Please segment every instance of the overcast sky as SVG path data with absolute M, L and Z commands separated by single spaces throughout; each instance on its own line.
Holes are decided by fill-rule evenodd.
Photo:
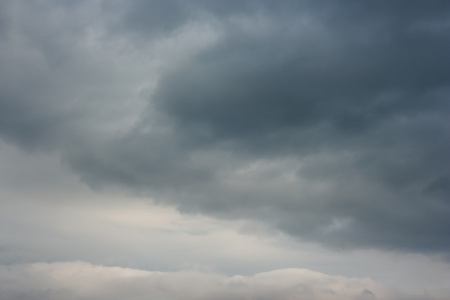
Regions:
M 188 0 L 119 1 L 109 0 L 63 1 L 0 1 L 0 300 L 163 299 L 282 299 L 322 300 L 333 299 L 450 299 L 450 262 L 450 1 Z

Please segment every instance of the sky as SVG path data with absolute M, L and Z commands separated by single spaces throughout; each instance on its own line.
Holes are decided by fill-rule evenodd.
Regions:
M 252 0 L 137 0 L 23 1 L 0 1 L 0 300 L 131 300 L 225 299 L 294 300 L 442 300 L 450 298 L 450 22 L 450 1 Z

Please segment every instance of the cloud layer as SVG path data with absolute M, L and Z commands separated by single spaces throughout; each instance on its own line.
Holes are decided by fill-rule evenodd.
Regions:
M 429 294 L 424 291 L 413 294 L 380 285 L 369 279 L 348 278 L 337 276 L 331 276 L 303 269 L 284 269 L 247 276 L 237 276 L 229 277 L 216 273 L 201 271 L 156 272 L 88 264 L 84 262 L 66 262 L 64 263 L 38 263 L 23 265 L 4 266 L 0 267 L 0 299 L 16 300 L 49 300 L 53 299 L 64 300 L 90 299 L 94 300 L 107 299 L 111 300 L 126 299 L 166 299 L 170 300 L 183 299 L 190 300 L 253 299 L 270 300 L 275 299 L 286 300 L 290 299 L 317 300 L 343 300 L 351 299 L 358 300 L 381 299 L 385 300 L 394 299 L 445 299 L 437 295 Z
M 395 3 L 356 3 L 345 1 L 281 1 L 276 5 L 269 1 L 190 1 L 76 2 L 2 2 L 0 41 L 0 138 L 27 151 L 56 154 L 91 187 L 118 186 L 149 195 L 158 201 L 176 206 L 183 212 L 207 214 L 223 218 L 254 219 L 287 233 L 332 247 L 393 249 L 403 251 L 448 253 L 450 249 L 450 176 L 449 69 L 449 5 L 447 1 Z

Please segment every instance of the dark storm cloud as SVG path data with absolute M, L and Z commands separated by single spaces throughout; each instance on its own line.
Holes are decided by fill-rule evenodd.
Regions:
M 41 14 L 52 18 L 28 19 L 31 4 L 16 5 L 16 18 L 2 33 L 0 58 L 8 71 L 2 71 L 0 132 L 3 138 L 26 149 L 50 149 L 57 152 L 91 186 L 116 184 L 146 191 L 161 200 L 177 205 L 182 211 L 207 213 L 227 218 L 256 218 L 295 236 L 342 248 L 363 247 L 445 252 L 450 250 L 449 157 L 450 139 L 449 107 L 450 51 L 450 5 L 445 1 L 418 2 L 292 1 L 238 1 L 149 1 L 145 2 L 105 2 L 90 13 L 89 2 L 69 11 L 61 4 L 56 11 L 50 5 L 41 7 Z M 136 49 L 136 61 L 147 57 L 138 51 L 146 43 L 161 44 L 178 40 L 194 28 L 210 28 L 217 40 L 181 61 L 167 53 L 168 67 L 158 73 L 158 83 L 138 121 L 119 130 L 112 130 L 115 118 L 107 110 L 116 105 L 115 113 L 120 115 L 121 103 L 127 103 L 130 91 L 121 89 L 128 75 L 118 76 L 128 61 L 122 58 Z M 91 48 L 92 28 L 99 25 L 103 36 L 99 48 Z M 118 61 L 97 51 L 126 41 L 116 54 Z M 191 36 L 178 45 L 188 48 L 199 41 Z M 76 21 L 76 15 L 84 20 L 82 25 Z
M 253 8 L 258 7 L 258 1 L 240 1 L 236 0 L 224 1 L 211 1 L 203 0 L 186 2 L 181 0 L 172 0 L 164 1 L 160 0 L 152 1 L 139 0 L 130 5 L 121 1 L 110 1 L 103 4 L 106 10 L 113 13 L 121 12 L 117 23 L 111 25 L 112 30 L 136 34 L 145 39 L 159 37 L 170 34 L 191 22 L 200 22 L 207 21 L 208 18 L 226 18 L 238 14 L 248 13 Z
M 279 226 L 286 231 L 344 247 L 358 245 L 383 245 L 389 248 L 437 249 L 448 250 L 448 194 L 444 196 L 448 183 L 445 179 L 450 165 L 448 132 L 450 61 L 446 56 L 450 51 L 450 41 L 444 32 L 448 32 L 449 6 L 441 2 L 433 2 L 430 6 L 416 3 L 403 7 L 382 4 L 353 3 L 348 6 L 328 3 L 319 9 L 311 5 L 306 10 L 290 11 L 283 10 L 265 11 L 256 26 L 250 14 L 244 22 L 254 25 L 253 29 L 229 23 L 224 39 L 215 47 L 198 55 L 191 63 L 166 76 L 161 82 L 155 96 L 157 107 L 172 117 L 179 130 L 203 148 L 226 144 L 234 151 L 247 153 L 249 159 L 295 157 L 301 160 L 313 155 L 336 156 L 326 164 L 316 161 L 306 168 L 311 173 L 322 173 L 313 180 L 333 183 L 331 191 L 313 191 L 311 195 L 302 196 L 302 190 L 290 187 L 271 197 L 256 185 L 250 195 L 229 189 L 220 193 L 227 195 L 217 210 L 252 209 L 267 206 L 282 214 Z M 334 218 L 347 220 L 342 227 L 326 230 L 322 226 Z M 351 155 L 344 163 L 336 162 L 344 152 Z M 301 181 L 309 176 L 308 172 L 299 171 L 297 180 Z M 440 195 L 427 193 L 434 187 L 440 191 Z M 203 209 L 211 206 L 206 203 L 202 203 Z M 241 199 L 237 203 L 229 198 Z
M 375 18 L 379 24 L 363 20 L 349 24 L 341 24 L 340 20 L 322 20 L 300 15 L 295 19 L 279 24 L 282 16 L 264 16 L 262 28 L 255 28 L 253 32 L 231 25 L 224 40 L 216 47 L 200 55 L 190 64 L 164 78 L 155 97 L 158 105 L 184 127 L 209 130 L 213 139 L 231 139 L 263 137 L 273 133 L 330 123 L 331 127 L 339 133 L 351 133 L 367 129 L 395 116 L 434 111 L 438 108 L 447 106 L 445 95 L 435 95 L 440 88 L 445 89 L 449 79 L 449 61 L 445 58 L 450 46 L 445 36 L 431 36 L 420 31 L 419 24 L 410 22 L 397 29 L 394 21 L 381 14 Z M 255 20 L 245 20 L 250 23 Z

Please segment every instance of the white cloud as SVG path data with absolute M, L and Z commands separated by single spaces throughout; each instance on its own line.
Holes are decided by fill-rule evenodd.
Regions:
M 8 266 L 0 266 L 0 291 L 1 299 L 34 299 L 38 300 L 51 299 L 67 300 L 84 299 L 98 300 L 103 299 L 115 300 L 124 299 L 176 299 L 191 300 L 252 299 L 275 299 L 279 300 L 288 299 L 316 300 L 379 299 L 445 299 L 436 295 L 413 295 L 381 285 L 368 278 L 349 278 L 337 276 L 331 276 L 304 269 L 283 269 L 257 274 L 253 276 L 227 276 L 215 273 L 189 270 L 174 272 L 156 272 L 116 267 L 107 267 L 81 262 L 60 262 L 58 263 L 38 263 Z

